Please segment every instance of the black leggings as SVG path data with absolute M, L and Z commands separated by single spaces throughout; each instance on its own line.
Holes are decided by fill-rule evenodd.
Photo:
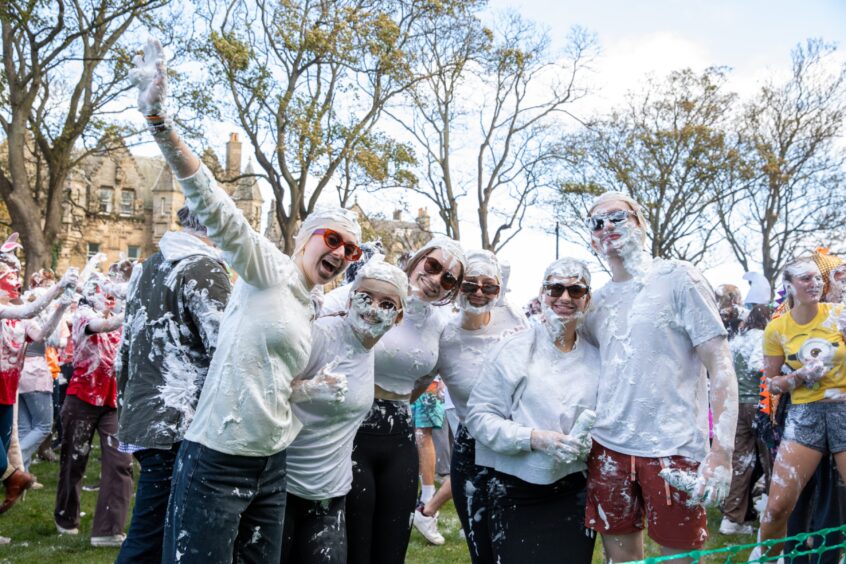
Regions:
M 348 547 L 348 563 L 353 564 L 400 564 L 404 562 L 410 536 L 412 518 L 417 498 L 418 457 L 413 435 L 413 429 L 408 402 L 377 400 L 356 434 L 352 456 L 353 466 L 352 489 L 347 496 L 346 507 Z
M 345 496 L 316 501 L 303 499 L 288 492 L 284 524 L 282 556 L 282 564 L 294 563 L 315 564 L 347 564 L 347 550 L 345 516 Z
M 486 564 L 494 562 L 489 529 L 489 516 L 487 496 L 488 481 L 493 472 L 491 468 L 475 465 L 476 443 L 464 425 L 460 425 L 454 441 L 450 469 L 450 473 L 454 505 L 463 529 L 473 564 Z
M 488 498 L 490 505 L 490 519 L 489 523 L 494 561 L 499 564 L 522 563 L 542 564 L 562 562 L 591 564 L 596 534 L 584 527 L 586 492 L 586 479 L 581 472 L 571 474 L 549 485 L 532 484 L 510 475 L 494 471 L 488 482 Z

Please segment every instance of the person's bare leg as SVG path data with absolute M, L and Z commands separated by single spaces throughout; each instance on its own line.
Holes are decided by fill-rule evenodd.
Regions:
M 844 452 L 834 453 L 834 457 L 836 465 L 841 477 L 842 481 L 846 484 L 846 451 L 842 451 Z
M 602 542 L 607 563 L 615 563 L 628 562 L 634 560 L 642 560 L 644 555 L 643 538 L 642 531 L 621 535 L 602 535 Z
M 691 551 L 687 550 L 678 549 L 662 546 L 660 546 L 660 551 L 662 556 L 668 556 L 678 554 L 684 554 Z M 679 558 L 675 559 L 666 561 L 667 562 L 671 562 L 674 564 L 681 564 L 690 563 L 694 560 L 691 558 Z
M 452 499 L 451 482 L 450 477 L 448 476 L 434 495 L 431 500 L 424 505 L 423 512 L 424 515 L 429 516 L 433 515 L 448 501 Z
M 823 455 L 818 451 L 791 441 L 784 440 L 780 445 L 773 471 L 767 505 L 761 520 L 760 535 L 760 541 L 785 537 L 787 530 L 787 522 L 800 494 L 819 464 Z M 763 550 L 765 555 L 773 556 L 781 553 L 783 547 L 782 543 Z
M 431 428 L 418 428 L 415 433 L 417 446 L 419 457 L 419 466 L 422 486 L 434 488 L 435 480 L 436 455 Z M 425 504 L 430 498 L 422 500 Z

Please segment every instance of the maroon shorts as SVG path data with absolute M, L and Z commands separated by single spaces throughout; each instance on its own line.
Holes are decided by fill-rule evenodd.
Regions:
M 643 530 L 646 517 L 649 537 L 662 546 L 680 550 L 693 550 L 702 548 L 708 538 L 705 508 L 701 506 L 687 507 L 688 495 L 670 486 L 657 474 L 664 467 L 696 471 L 699 463 L 681 456 L 650 458 L 622 454 L 607 448 L 594 441 L 588 461 L 587 503 L 585 525 L 604 535 L 626 535 Z

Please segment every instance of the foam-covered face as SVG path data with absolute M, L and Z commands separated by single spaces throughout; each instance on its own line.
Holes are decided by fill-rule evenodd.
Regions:
M 825 301 L 830 302 L 841 302 L 846 295 L 846 265 L 841 265 L 830 272 L 829 279 L 829 292 L 825 297 Z
M 323 285 L 330 282 L 345 270 L 348 264 L 344 257 L 344 246 L 342 245 L 335 249 L 331 249 L 326 245 L 322 234 L 312 234 L 303 248 L 303 273 L 310 282 L 315 285 Z M 342 235 L 344 242 L 358 243 L 356 237 L 350 232 L 336 228 L 332 229 Z
M 549 276 L 545 282 L 545 287 L 541 292 L 540 300 L 542 314 L 547 325 L 553 335 L 557 336 L 562 334 L 566 325 L 581 318 L 587 309 L 590 299 L 590 293 L 586 294 L 579 298 L 572 297 L 569 291 L 565 291 L 558 297 L 554 297 L 545 289 L 547 285 L 580 286 L 588 287 L 584 280 L 574 277 L 567 277 Z
M 461 263 L 451 255 L 440 248 L 436 248 L 419 262 L 409 276 L 409 282 L 412 295 L 431 303 L 440 301 L 451 291 L 443 287 L 442 279 L 447 271 L 454 281 L 458 280 L 461 274 Z M 438 272 L 431 272 L 434 262 L 427 267 L 427 259 L 432 259 L 443 268 Z
M 602 228 L 590 231 L 591 245 L 594 250 L 605 256 L 618 256 L 622 257 L 642 250 L 642 229 L 638 224 L 635 214 L 626 203 L 619 201 L 610 201 L 596 206 L 591 213 L 591 217 L 603 218 Z M 624 212 L 627 216 L 621 221 L 615 222 L 613 212 Z
M 104 312 L 113 309 L 115 305 L 115 297 L 105 291 L 105 280 L 99 279 L 91 278 L 86 283 L 83 289 L 83 295 L 86 300 L 95 311 Z
M 818 268 L 814 262 L 801 262 L 788 267 L 787 273 L 789 274 L 790 279 L 786 284 L 788 293 L 793 299 L 795 304 L 811 304 L 818 303 L 822 297 L 823 283 L 823 278 Z
M 461 290 L 458 297 L 458 304 L 460 309 L 465 312 L 473 314 L 480 314 L 492 311 L 497 305 L 499 298 L 499 292 L 492 294 L 483 292 L 485 288 L 499 287 L 499 284 L 495 278 L 483 275 L 477 276 L 471 276 L 467 275 L 464 279 Z M 476 285 L 475 290 L 470 293 L 464 291 L 472 285 Z
M 378 339 L 402 319 L 402 310 L 400 293 L 394 285 L 382 280 L 364 278 L 360 280 L 350 296 L 349 311 L 348 315 L 354 331 L 361 337 Z
M 0 297 L 4 297 L 11 300 L 16 299 L 20 296 L 21 286 L 20 271 L 4 263 L 0 263 Z

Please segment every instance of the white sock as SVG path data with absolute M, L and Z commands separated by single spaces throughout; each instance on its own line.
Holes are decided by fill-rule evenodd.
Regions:
M 431 500 L 434 495 L 436 490 L 434 485 L 427 485 L 423 484 L 421 488 L 421 503 L 426 504 Z

